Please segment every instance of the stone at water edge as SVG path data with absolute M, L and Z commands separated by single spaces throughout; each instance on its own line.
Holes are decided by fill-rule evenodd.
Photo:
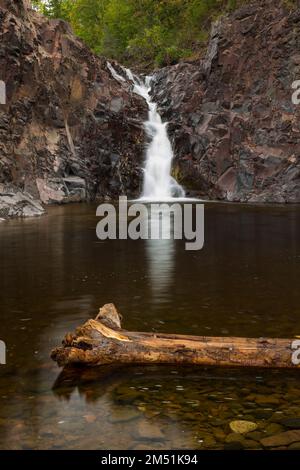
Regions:
M 243 445 L 246 450 L 249 449 L 253 450 L 260 449 L 262 448 L 260 444 L 257 441 L 249 439 L 245 439 L 243 442 Z
M 232 421 L 229 426 L 233 432 L 240 434 L 244 434 L 249 432 L 254 431 L 258 428 L 257 424 L 253 422 L 240 420 L 235 420 L 237 421 Z
M 109 422 L 115 424 L 120 423 L 124 423 L 132 421 L 137 419 L 140 417 L 140 413 L 136 409 L 129 407 L 119 407 L 113 409 L 112 413 L 108 418 Z
M 260 405 L 279 405 L 280 401 L 279 398 L 275 397 L 276 396 L 263 395 L 259 395 L 255 397 L 255 402 Z
M 9 218 L 18 216 L 19 217 L 26 217 L 41 216 L 46 212 L 38 200 L 34 199 L 31 195 L 26 192 L 21 191 L 13 185 L 6 185 L 0 184 L 0 222 Z
M 254 431 L 246 434 L 248 435 L 246 436 L 247 440 L 249 439 L 254 440 L 258 442 L 260 442 L 261 439 L 265 437 L 264 433 L 260 431 Z

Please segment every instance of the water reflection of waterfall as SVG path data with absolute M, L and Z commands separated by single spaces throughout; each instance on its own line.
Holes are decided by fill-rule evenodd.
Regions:
M 151 219 L 149 218 L 148 223 L 157 228 L 162 227 L 162 239 L 155 240 L 151 239 L 145 240 L 146 254 L 149 270 L 149 277 L 153 298 L 153 302 L 161 305 L 166 299 L 166 303 L 169 299 L 169 295 L 170 287 L 172 283 L 175 269 L 175 241 L 172 236 L 167 239 L 163 239 L 168 233 L 167 223 L 170 219 L 169 216 L 169 212 L 163 211 L 153 211 L 152 209 Z M 172 221 L 171 223 L 171 236 L 173 232 Z M 166 224 L 161 224 L 163 220 Z
M 157 104 L 152 101 L 150 93 L 151 91 L 151 77 L 147 77 L 142 79 L 134 74 L 128 69 L 121 67 L 120 73 L 114 68 L 111 63 L 108 63 L 108 68 L 114 79 L 124 84 L 125 78 L 133 85 L 133 91 L 146 100 L 149 110 L 148 115 L 148 119 L 145 123 L 145 128 L 149 138 L 149 143 L 146 154 L 146 160 L 144 170 L 144 183 L 142 196 L 141 200 L 148 201 L 167 201 L 171 202 L 179 198 L 185 198 L 185 191 L 176 181 L 171 175 L 171 168 L 174 155 L 167 131 L 167 123 L 163 123 L 160 115 L 157 109 Z M 165 240 L 167 234 L 162 232 L 162 237 L 157 240 L 149 239 L 145 241 L 147 262 L 148 260 L 150 282 L 153 295 L 153 302 L 162 304 L 168 292 L 173 279 L 175 264 L 175 244 L 171 221 L 171 235 Z M 168 232 L 168 228 L 165 224 L 171 219 L 168 210 L 157 210 L 157 212 L 151 211 L 151 216 L 148 221 L 149 225 L 159 227 L 161 224 L 167 233 Z

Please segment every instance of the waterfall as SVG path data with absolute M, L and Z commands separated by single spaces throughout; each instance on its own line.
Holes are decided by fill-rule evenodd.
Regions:
M 143 191 L 141 199 L 152 201 L 166 201 L 175 198 L 184 198 L 185 194 L 184 190 L 171 175 L 172 160 L 174 156 L 170 140 L 169 139 L 167 129 L 167 122 L 163 123 L 160 115 L 157 110 L 157 104 L 152 101 L 150 94 L 152 77 L 147 77 L 143 80 L 139 77 L 135 75 L 129 69 L 121 68 L 127 78 L 134 86 L 133 91 L 144 98 L 147 103 L 149 111 L 148 114 L 148 120 L 144 123 L 147 134 L 150 140 L 146 153 L 146 160 L 144 170 L 144 182 Z M 124 78 L 118 73 L 109 62 L 108 67 L 113 77 L 120 82 L 124 82 Z

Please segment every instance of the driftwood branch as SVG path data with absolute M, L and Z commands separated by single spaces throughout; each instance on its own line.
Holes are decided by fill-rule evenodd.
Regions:
M 234 366 L 280 368 L 295 368 L 300 367 L 295 360 L 295 340 L 289 339 L 248 338 L 189 336 L 185 335 L 137 332 L 132 332 L 121 329 L 121 317 L 113 304 L 107 304 L 100 311 L 95 320 L 91 319 L 76 330 L 75 334 L 67 334 L 63 342 L 63 346 L 52 351 L 51 357 L 59 366 L 74 365 L 96 366 L 110 364 L 191 364 L 207 366 Z

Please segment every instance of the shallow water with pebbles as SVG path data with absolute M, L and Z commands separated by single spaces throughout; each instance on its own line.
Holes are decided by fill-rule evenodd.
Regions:
M 113 301 L 124 316 L 124 326 L 129 329 L 205 335 L 260 336 L 292 337 L 300 333 L 300 292 L 298 286 L 300 270 L 300 207 L 257 207 L 217 204 L 207 204 L 205 212 L 206 232 L 204 249 L 198 252 L 186 252 L 182 241 L 117 241 L 99 242 L 94 231 L 97 223 L 94 205 L 76 205 L 50 208 L 48 215 L 39 219 L 17 220 L 2 223 L 0 229 L 1 324 L 0 337 L 7 343 L 7 366 L 0 366 L 0 449 L 213 449 L 300 448 L 300 377 L 298 371 L 277 371 L 238 369 L 211 369 L 167 366 L 129 367 L 112 366 L 89 370 L 78 369 L 61 372 L 49 358 L 50 349 L 59 344 L 64 335 L 90 317 L 94 317 L 102 304 Z M 245 421 L 256 425 L 255 430 L 241 434 L 232 430 L 232 421 Z

